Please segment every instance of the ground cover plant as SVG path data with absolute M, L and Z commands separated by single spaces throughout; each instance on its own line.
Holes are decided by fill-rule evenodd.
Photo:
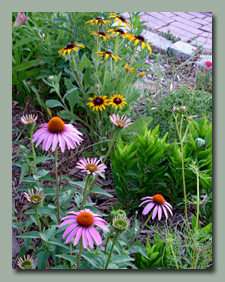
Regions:
M 146 24 L 140 20 L 140 13 L 129 13 L 129 18 L 120 13 L 80 13 L 76 12 L 60 13 L 12 13 L 12 60 L 13 134 L 13 197 L 12 224 L 14 237 L 12 267 L 26 269 L 212 269 L 212 88 L 212 64 L 206 61 L 205 69 L 197 71 L 191 84 L 182 72 L 188 68 L 186 75 L 192 73 L 185 61 L 179 62 L 152 52 L 151 44 L 142 34 Z M 147 87 L 141 89 L 140 85 L 146 85 L 148 76 L 153 79 L 156 89 L 155 96 Z M 166 73 L 161 68 L 162 59 L 170 65 Z M 182 79 L 177 80 L 178 68 L 180 77 L 184 77 L 184 83 L 175 89 Z M 154 60 L 154 64 L 146 64 L 146 59 Z

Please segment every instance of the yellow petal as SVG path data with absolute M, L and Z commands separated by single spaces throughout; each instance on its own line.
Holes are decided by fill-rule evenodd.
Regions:
M 106 61 L 108 59 L 109 55 L 110 54 L 105 54 Z
M 136 39 L 134 45 L 135 46 L 140 42 L 138 41 L 140 40 Z
M 144 49 L 145 45 L 144 41 L 143 43 L 142 41 L 142 49 Z
M 68 52 L 69 55 L 71 53 L 71 49 L 69 49 Z

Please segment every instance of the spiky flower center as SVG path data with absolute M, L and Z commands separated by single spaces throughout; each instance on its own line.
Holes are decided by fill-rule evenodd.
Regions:
M 72 43 L 68 43 L 65 48 L 68 49 L 72 49 L 73 48 L 73 44 Z
M 102 31 L 99 31 L 99 34 L 103 36 L 107 35 Z
M 135 38 L 141 41 L 144 41 L 146 39 L 141 35 L 139 35 Z
M 96 165 L 92 164 L 88 164 L 87 166 L 86 164 L 86 169 L 92 172 L 97 171 L 98 167 Z
M 93 215 L 87 212 L 83 212 L 77 216 L 77 221 L 81 226 L 85 227 L 89 227 L 93 224 L 94 220 L 94 219 Z
M 123 121 L 119 120 L 116 121 L 116 122 L 119 127 L 124 127 L 125 123 Z
M 114 99 L 113 102 L 114 103 L 117 105 L 121 104 L 122 102 L 122 100 L 121 99 L 117 97 L 117 98 Z
M 94 105 L 97 106 L 102 106 L 100 105 L 104 104 L 104 100 L 100 97 L 96 97 L 93 101 Z
M 48 130 L 52 133 L 60 133 L 64 131 L 65 127 L 65 125 L 61 118 L 57 117 L 54 117 L 49 121 L 48 126 Z
M 120 231 L 124 231 L 128 226 L 130 222 L 128 221 L 130 220 L 124 219 L 126 218 L 120 216 L 116 216 L 113 220 L 113 226 L 116 230 Z
M 35 122 L 35 120 L 31 118 L 32 119 L 28 119 L 25 121 L 29 124 L 34 124 Z
M 159 194 L 157 194 L 153 196 L 153 202 L 159 205 L 163 205 L 164 201 L 165 201 L 163 196 Z
M 35 194 L 35 195 L 30 196 L 30 201 L 34 203 L 35 204 L 40 203 L 42 201 L 42 197 L 39 195 Z
M 32 263 L 30 260 L 26 260 L 22 262 L 21 267 L 25 269 L 31 269 L 33 264 Z
M 122 210 L 117 210 L 116 212 L 117 216 L 122 217 L 120 218 L 125 218 L 126 217 L 126 213 Z
M 102 20 L 102 17 L 97 17 L 94 19 L 98 20 Z
M 122 22 L 126 22 L 125 18 L 123 16 L 119 16 L 119 18 Z

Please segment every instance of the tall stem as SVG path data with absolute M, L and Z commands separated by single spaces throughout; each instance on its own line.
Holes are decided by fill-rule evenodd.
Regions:
M 38 176 L 36 164 L 36 156 L 34 148 L 34 144 L 32 143 L 33 135 L 33 127 L 30 131 L 31 144 L 33 156 L 34 167 L 37 178 Z M 36 181 L 38 188 L 38 192 L 40 192 L 39 181 L 38 177 Z
M 60 222 L 60 217 L 59 210 L 60 212 L 59 199 L 59 192 L 58 177 L 58 167 L 57 158 L 58 146 L 56 146 L 55 153 L 55 169 L 56 179 L 57 195 L 57 214 L 59 224 Z
M 87 178 L 84 191 L 83 196 L 83 198 L 82 203 L 80 208 L 82 209 L 85 204 L 86 204 L 86 200 L 88 196 L 87 189 L 88 191 L 88 185 L 90 181 L 90 176 L 92 175 L 88 175 Z
M 176 268 L 179 269 L 176 259 L 175 255 L 173 250 L 172 243 L 170 243 L 171 251 L 174 258 L 175 264 L 176 264 Z
M 149 216 L 142 227 L 134 238 L 131 242 L 128 247 L 130 248 L 131 246 L 134 242 L 143 229 L 146 225 L 149 220 L 150 220 L 151 214 L 151 212 Z
M 80 247 L 79 252 L 77 265 L 77 269 L 79 269 L 80 261 L 82 250 L 82 238 L 81 236 L 80 243 Z
M 118 232 L 115 236 L 114 241 L 111 248 L 110 253 L 108 257 L 107 263 L 106 264 L 105 268 L 106 270 L 109 264 L 110 260 L 114 247 L 115 244 L 119 235 L 119 234 Z
M 106 255 L 107 246 L 110 238 L 113 232 L 113 229 L 112 229 L 109 234 L 107 238 L 105 248 L 105 252 L 104 252 Z
M 105 85 L 105 81 L 107 68 L 108 61 L 106 60 L 104 72 L 103 84 L 102 91 L 102 96 L 103 94 L 104 89 Z
M 35 213 L 36 219 L 38 224 L 39 232 L 42 232 L 41 225 L 40 221 L 38 216 L 37 207 L 35 207 Z

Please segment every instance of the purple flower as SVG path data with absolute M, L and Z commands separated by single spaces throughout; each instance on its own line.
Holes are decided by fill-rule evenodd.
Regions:
M 84 135 L 79 131 L 71 124 L 65 124 L 60 117 L 54 117 L 47 123 L 45 123 L 39 126 L 42 128 L 39 129 L 34 133 L 32 143 L 36 141 L 37 141 L 35 148 L 36 147 L 43 141 L 42 148 L 43 150 L 48 151 L 52 144 L 52 151 L 55 151 L 57 145 L 59 142 L 59 148 L 60 146 L 62 152 L 66 151 L 65 150 L 65 146 L 67 145 L 68 149 L 73 149 L 82 142 L 83 139 L 78 135 Z
M 179 252 L 179 256 L 183 255 L 184 253 L 185 255 L 185 250 L 184 248 L 180 254 Z
M 94 244 L 93 239 L 98 246 L 102 244 L 102 240 L 100 235 L 97 230 L 92 226 L 95 225 L 103 229 L 108 232 L 109 232 L 109 230 L 106 226 L 106 222 L 102 219 L 100 215 L 93 213 L 88 209 L 85 209 L 78 212 L 73 211 L 66 213 L 71 215 L 63 217 L 64 222 L 59 225 L 58 228 L 63 227 L 61 226 L 69 225 L 64 232 L 61 238 L 65 238 L 68 234 L 68 236 L 65 242 L 66 244 L 69 243 L 74 237 L 74 241 L 73 245 L 76 246 L 81 238 L 83 245 L 84 249 L 88 249 L 87 248 L 88 243 L 89 245 L 92 249 L 94 248 Z
M 162 195 L 158 194 L 157 194 L 152 197 L 147 196 L 147 197 L 142 198 L 141 200 L 146 200 L 140 204 L 139 207 L 144 204 L 148 202 L 150 203 L 148 204 L 147 204 L 142 213 L 144 215 L 145 215 L 151 211 L 154 207 L 152 218 L 154 220 L 158 212 L 158 218 L 160 221 L 162 217 L 162 213 L 163 211 L 167 219 L 168 219 L 168 215 L 167 210 L 169 211 L 171 215 L 173 215 L 172 210 L 172 206 L 166 201 Z
M 113 115 L 109 116 L 111 121 L 118 127 L 124 128 L 127 127 L 132 124 L 131 119 L 124 116 L 124 114 L 120 119 L 119 114 L 115 115 L 116 114 L 111 114 Z
M 29 18 L 30 17 L 25 17 L 25 13 L 21 13 L 19 12 L 15 22 L 13 26 L 15 28 L 20 26 L 24 24 Z
M 96 158 L 92 158 L 94 159 L 86 158 L 88 159 L 83 158 L 78 161 L 76 167 L 77 168 L 81 169 L 81 172 L 86 172 L 88 174 L 92 174 L 94 175 L 104 173 L 106 168 L 108 168 L 103 164 L 99 164 L 100 162 L 101 161 Z

